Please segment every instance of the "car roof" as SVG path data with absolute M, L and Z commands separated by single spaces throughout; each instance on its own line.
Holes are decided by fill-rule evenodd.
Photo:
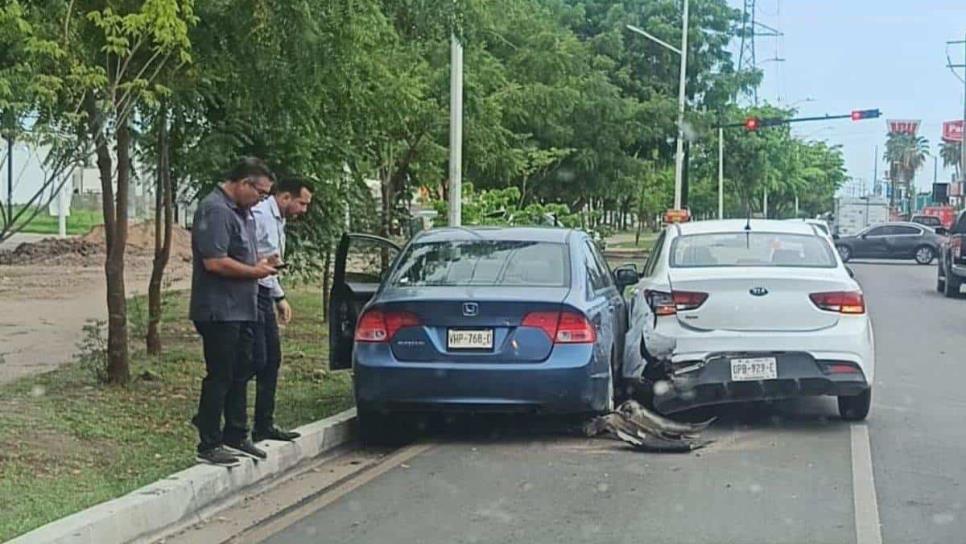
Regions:
M 566 243 L 571 234 L 578 232 L 574 229 L 547 227 L 497 227 L 476 226 L 472 227 L 441 227 L 422 232 L 413 241 L 417 243 L 427 243 L 460 240 L 499 240 Z
M 726 219 L 719 220 L 696 221 L 676 224 L 681 235 L 704 234 L 726 232 L 741 232 L 745 231 L 746 226 L 750 225 L 750 232 L 759 231 L 763 232 L 797 234 L 815 235 L 814 226 L 804 221 L 769 220 L 763 219 Z

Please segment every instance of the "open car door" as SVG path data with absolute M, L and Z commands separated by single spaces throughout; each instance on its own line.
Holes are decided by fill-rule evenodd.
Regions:
M 391 240 L 368 234 L 344 233 L 337 248 L 333 283 L 329 299 L 329 339 L 330 369 L 334 370 L 351 368 L 352 351 L 356 322 L 361 310 L 376 292 L 384 279 L 401 248 Z

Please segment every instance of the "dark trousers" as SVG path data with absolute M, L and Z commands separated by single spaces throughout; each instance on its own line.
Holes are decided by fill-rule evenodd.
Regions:
M 259 321 L 255 324 L 254 353 L 254 361 L 256 385 L 256 395 L 254 417 L 254 433 L 267 432 L 274 426 L 274 419 L 276 392 L 281 356 L 279 330 L 275 310 L 275 305 L 269 289 L 260 286 L 258 300 Z
M 195 326 L 202 339 L 207 374 L 203 380 L 198 412 L 194 420 L 200 439 L 197 451 L 202 452 L 226 443 L 239 443 L 248 436 L 246 404 L 246 387 L 252 372 L 252 358 L 254 322 L 195 322 Z M 225 424 L 222 430 L 222 416 Z

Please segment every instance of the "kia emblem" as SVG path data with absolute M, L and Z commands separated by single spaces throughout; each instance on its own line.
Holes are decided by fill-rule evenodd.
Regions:
M 755 287 L 749 290 L 749 291 L 751 295 L 759 297 L 767 295 L 769 291 L 766 288 L 762 287 Z
M 478 303 L 472 302 L 465 302 L 462 306 L 462 310 L 463 316 L 468 317 L 473 317 L 477 316 L 479 312 L 479 308 Z

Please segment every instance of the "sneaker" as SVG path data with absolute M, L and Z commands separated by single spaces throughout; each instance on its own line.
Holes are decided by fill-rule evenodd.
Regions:
M 274 426 L 265 431 L 255 431 L 253 434 L 253 439 L 255 442 L 259 442 L 263 440 L 268 440 L 285 441 L 290 442 L 301 436 L 300 433 L 292 431 L 288 431 L 281 429 L 276 426 Z
M 229 467 L 240 465 L 239 459 L 225 448 L 218 446 L 201 452 L 197 452 L 197 461 L 215 465 Z
M 234 443 L 230 443 L 226 442 L 225 447 L 229 450 L 241 453 L 257 460 L 267 458 L 267 453 L 263 450 L 256 447 L 252 441 L 248 439 L 245 439 L 240 442 Z

